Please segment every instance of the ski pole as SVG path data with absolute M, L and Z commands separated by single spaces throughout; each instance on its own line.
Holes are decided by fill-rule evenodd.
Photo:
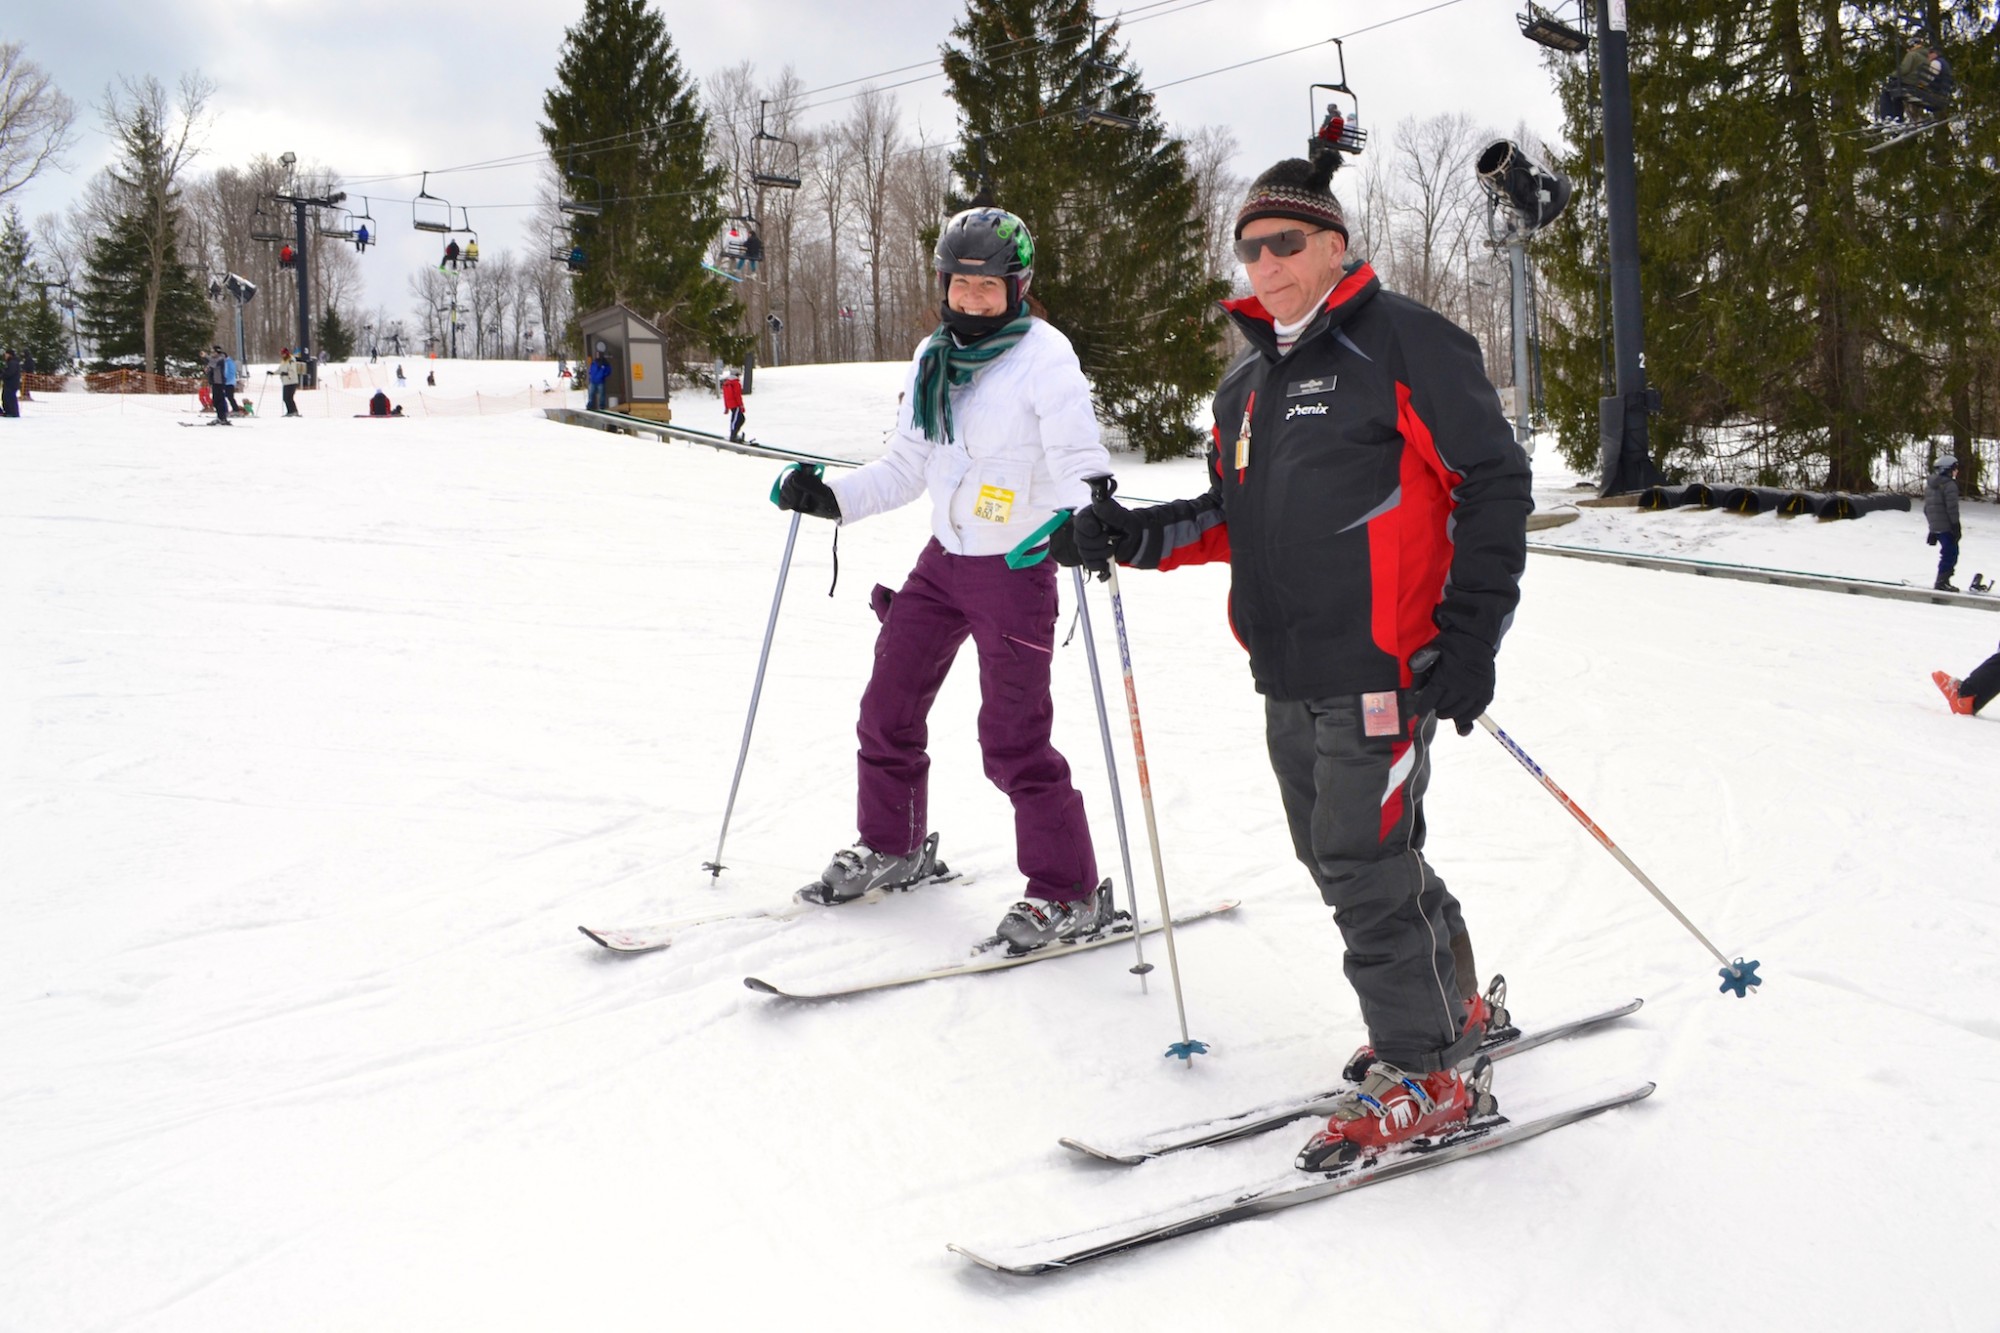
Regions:
M 1140 788 L 1161 912 L 1163 933 L 1182 1039 L 1168 1048 L 1166 1056 L 1181 1058 L 1191 1070 L 1193 1054 L 1206 1053 L 1207 1046 L 1189 1036 L 1174 936 L 1146 755 L 1116 562 L 1108 565 L 1108 588 L 1113 611 Z M 1090 478 L 1093 501 L 1110 497 L 1116 485 L 1111 477 Z M 1135 933 L 1140 924 L 1135 916 Z
M 1109 781 L 1124 874 L 1127 883 L 1136 959 L 1129 971 L 1140 977 L 1142 994 L 1148 994 L 1146 975 L 1153 969 L 1143 956 L 1143 934 L 1138 928 L 1139 915 L 1136 880 L 1132 868 L 1129 841 L 1112 739 L 1086 596 L 1087 582 L 1080 566 L 1074 569 L 1079 620 L 1082 626 Z M 1038 564 L 1050 554 L 1046 541 L 1071 518 L 1071 509 L 1060 509 L 1005 556 L 1009 568 L 1019 569 Z
M 1722 991 L 1733 991 L 1741 999 L 1762 983 L 1755 970 L 1760 965 L 1758 960 L 1727 959 L 1654 883 L 1488 714 L 1482 713 L 1477 720 L 1626 870 L 1721 963 Z
M 1148 993 L 1146 976 L 1152 969 L 1143 956 L 1143 933 L 1138 929 L 1139 915 L 1136 880 L 1133 873 L 1128 836 L 1114 750 L 1086 595 L 1087 582 L 1081 565 L 1073 568 L 1078 609 L 1109 781 L 1124 876 L 1128 887 L 1136 960 L 1130 971 L 1140 978 L 1142 995 Z
M 765 631 L 748 711 L 715 856 L 712 861 L 704 863 L 702 868 L 710 872 L 712 884 L 725 867 L 720 860 L 745 764 L 777 620 L 803 512 L 794 510 L 787 536 L 773 599 Z M 777 503 L 779 483 L 774 482 L 771 495 L 773 504 Z M 818 465 L 796 465 L 813 467 L 816 475 L 822 472 Z

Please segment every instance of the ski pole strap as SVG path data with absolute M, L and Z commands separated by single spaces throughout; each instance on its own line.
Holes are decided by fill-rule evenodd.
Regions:
M 779 505 L 780 491 L 784 477 L 797 468 L 810 468 L 816 476 L 823 478 L 825 468 L 821 464 L 800 462 L 783 469 L 774 480 L 770 493 L 770 502 L 775 506 Z
M 1046 542 L 1071 516 L 1071 509 L 1064 508 L 1056 511 L 1053 516 L 1006 554 L 1005 560 L 1010 569 L 1020 569 L 1038 564 L 1046 558 L 1049 553 Z

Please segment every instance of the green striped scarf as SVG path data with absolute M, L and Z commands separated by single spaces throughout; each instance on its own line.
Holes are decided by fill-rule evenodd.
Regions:
M 912 410 L 913 420 L 926 439 L 937 442 L 954 438 L 949 388 L 971 384 L 977 372 L 1019 343 L 1030 329 L 1032 320 L 1023 302 L 1015 319 L 994 333 L 968 346 L 958 346 L 948 326 L 940 325 L 927 342 L 919 359 Z

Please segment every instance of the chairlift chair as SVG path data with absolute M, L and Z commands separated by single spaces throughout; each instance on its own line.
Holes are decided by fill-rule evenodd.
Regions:
M 377 240 L 379 232 L 378 225 L 369 212 L 369 202 L 364 196 L 364 209 L 351 215 L 350 222 L 354 232 L 353 238 L 358 252 L 365 250 L 366 245 Z M 366 235 L 365 240 L 362 234 L 365 230 Z
M 251 235 L 254 240 L 267 243 L 281 243 L 288 239 L 288 234 L 279 228 L 283 225 L 262 209 L 260 205 L 254 208 L 251 223 Z
M 451 206 L 446 200 L 428 192 L 427 185 L 428 172 L 424 172 L 418 196 L 412 201 L 414 230 L 446 235 L 454 230 L 450 219 Z
M 1308 160 L 1319 153 L 1330 150 L 1353 156 L 1363 152 L 1368 133 L 1360 124 L 1358 96 L 1348 85 L 1344 61 L 1344 48 L 1338 38 L 1332 39 L 1339 62 L 1340 73 L 1337 82 L 1312 84 L 1309 89 L 1309 122 L 1314 128 L 1308 144 Z M 1323 110 L 1318 94 L 1323 91 L 1328 93 Z M 1346 98 L 1348 105 L 1343 109 L 1338 98 Z
M 1076 115 L 1080 127 L 1099 127 L 1133 132 L 1140 127 L 1140 120 L 1107 109 L 1101 103 L 1101 98 L 1092 94 L 1088 86 L 1092 81 L 1092 74 L 1108 72 L 1116 68 L 1114 63 L 1087 58 L 1084 63 L 1083 84 L 1084 104 L 1078 108 Z M 1095 51 L 1097 32 L 1097 18 L 1094 12 L 1091 16 L 1091 34 L 1089 50 Z
M 356 232 L 354 214 L 349 210 L 343 209 L 332 226 L 327 225 L 323 217 L 315 217 L 317 235 L 335 240 L 350 241 L 355 240 Z
M 461 206 L 460 211 L 463 225 L 453 230 L 467 235 L 469 239 L 461 248 L 461 264 L 467 267 L 476 267 L 479 261 L 477 250 L 479 239 L 477 231 L 469 224 L 469 211 Z
M 547 249 L 548 256 L 553 261 L 563 263 L 570 272 L 582 272 L 586 265 L 582 249 L 574 228 L 566 223 L 557 223 L 550 231 Z
M 1545 47 L 1569 54 L 1581 53 L 1588 49 L 1591 40 L 1584 28 L 1568 24 L 1531 0 L 1525 11 L 1517 15 L 1517 23 L 1524 37 Z
M 564 175 L 567 186 L 557 205 L 560 212 L 574 216 L 593 217 L 601 216 L 605 208 L 601 185 L 592 176 L 577 172 L 566 165 Z
M 759 123 L 750 145 L 750 174 L 753 182 L 768 187 L 791 190 L 801 188 L 800 151 L 798 143 L 767 132 L 765 125 L 765 110 L 769 101 L 760 101 Z

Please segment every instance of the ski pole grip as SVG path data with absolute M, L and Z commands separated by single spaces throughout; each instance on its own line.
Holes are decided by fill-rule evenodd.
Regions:
M 1038 564 L 1049 555 L 1047 539 L 1070 519 L 1072 511 L 1066 508 L 1055 511 L 1053 516 L 1006 554 L 1005 561 L 1010 569 L 1020 569 Z
M 1109 499 L 1116 490 L 1116 479 L 1109 475 L 1086 478 L 1093 502 Z
M 770 493 L 770 502 L 775 506 L 780 505 L 780 492 L 784 477 L 795 469 L 809 467 L 817 477 L 824 477 L 824 465 L 800 462 L 783 469 L 774 480 Z

